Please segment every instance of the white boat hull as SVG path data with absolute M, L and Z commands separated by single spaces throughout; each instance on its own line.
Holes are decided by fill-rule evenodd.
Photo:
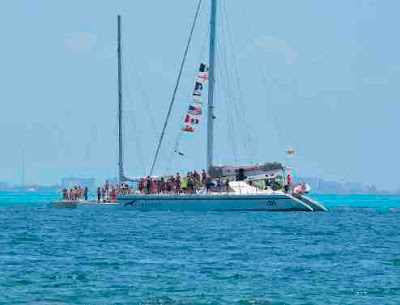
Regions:
M 129 195 L 117 195 L 117 204 L 127 207 L 132 207 L 139 210 L 200 210 L 223 211 L 315 211 L 312 207 L 306 203 L 288 194 L 276 194 L 270 195 L 266 194 L 254 195 L 216 194 L 173 195 L 171 194 L 151 194 L 149 195 L 135 194 Z

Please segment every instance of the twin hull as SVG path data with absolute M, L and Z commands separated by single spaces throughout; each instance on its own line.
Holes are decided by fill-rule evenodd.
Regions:
M 288 194 L 276 194 L 270 195 L 266 194 L 254 195 L 245 195 L 223 194 L 214 195 L 210 194 L 176 195 L 167 194 L 153 195 L 130 194 L 132 195 L 118 195 L 117 199 L 118 205 L 129 206 L 142 210 L 202 210 L 225 211 L 246 211 L 250 210 L 257 211 L 313 211 L 316 210 L 308 204 Z

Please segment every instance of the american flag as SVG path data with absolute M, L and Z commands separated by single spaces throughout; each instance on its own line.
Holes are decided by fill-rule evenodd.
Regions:
M 189 107 L 188 114 L 195 115 L 201 115 L 202 113 L 202 108 L 197 106 L 190 105 Z

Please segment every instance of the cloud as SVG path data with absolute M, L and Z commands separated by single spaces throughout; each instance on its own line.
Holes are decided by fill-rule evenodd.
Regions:
M 90 53 L 93 49 L 96 42 L 97 38 L 96 36 L 89 32 L 78 32 L 72 34 L 71 37 L 67 38 L 64 43 L 67 50 L 68 51 L 74 53 Z

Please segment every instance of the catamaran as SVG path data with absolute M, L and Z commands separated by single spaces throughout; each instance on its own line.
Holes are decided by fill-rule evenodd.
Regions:
M 260 165 L 246 166 L 216 166 L 213 161 L 214 109 L 216 34 L 217 0 L 211 0 L 210 34 L 209 39 L 209 56 L 208 69 L 202 64 L 199 71 L 201 80 L 196 83 L 194 94 L 195 103 L 206 78 L 208 82 L 207 120 L 207 173 L 209 178 L 225 182 L 227 186 L 223 189 L 203 189 L 192 193 L 150 192 L 137 191 L 128 193 L 117 194 L 117 203 L 120 205 L 133 207 L 140 210 L 201 210 L 226 211 L 328 211 L 323 205 L 299 192 L 295 192 L 292 188 L 284 187 L 286 174 L 284 165 L 274 162 Z M 124 183 L 128 181 L 140 181 L 141 178 L 135 179 L 128 178 L 124 175 L 123 156 L 123 135 L 122 114 L 123 104 L 121 58 L 121 16 L 118 14 L 118 143 L 118 175 L 119 183 Z M 186 123 L 198 119 L 192 118 L 202 112 L 200 107 L 194 105 L 189 107 Z M 158 156 L 159 150 L 166 127 L 165 123 L 162 133 L 155 160 Z M 189 132 L 194 130 L 190 124 L 186 124 L 184 130 Z M 282 187 L 275 187 L 273 183 L 280 179 Z M 172 103 L 171 104 L 168 113 L 166 122 L 171 111 Z M 178 80 L 179 80 L 184 62 L 183 60 Z M 152 174 L 155 164 L 154 160 L 151 172 Z M 191 36 L 194 31 L 192 26 Z

